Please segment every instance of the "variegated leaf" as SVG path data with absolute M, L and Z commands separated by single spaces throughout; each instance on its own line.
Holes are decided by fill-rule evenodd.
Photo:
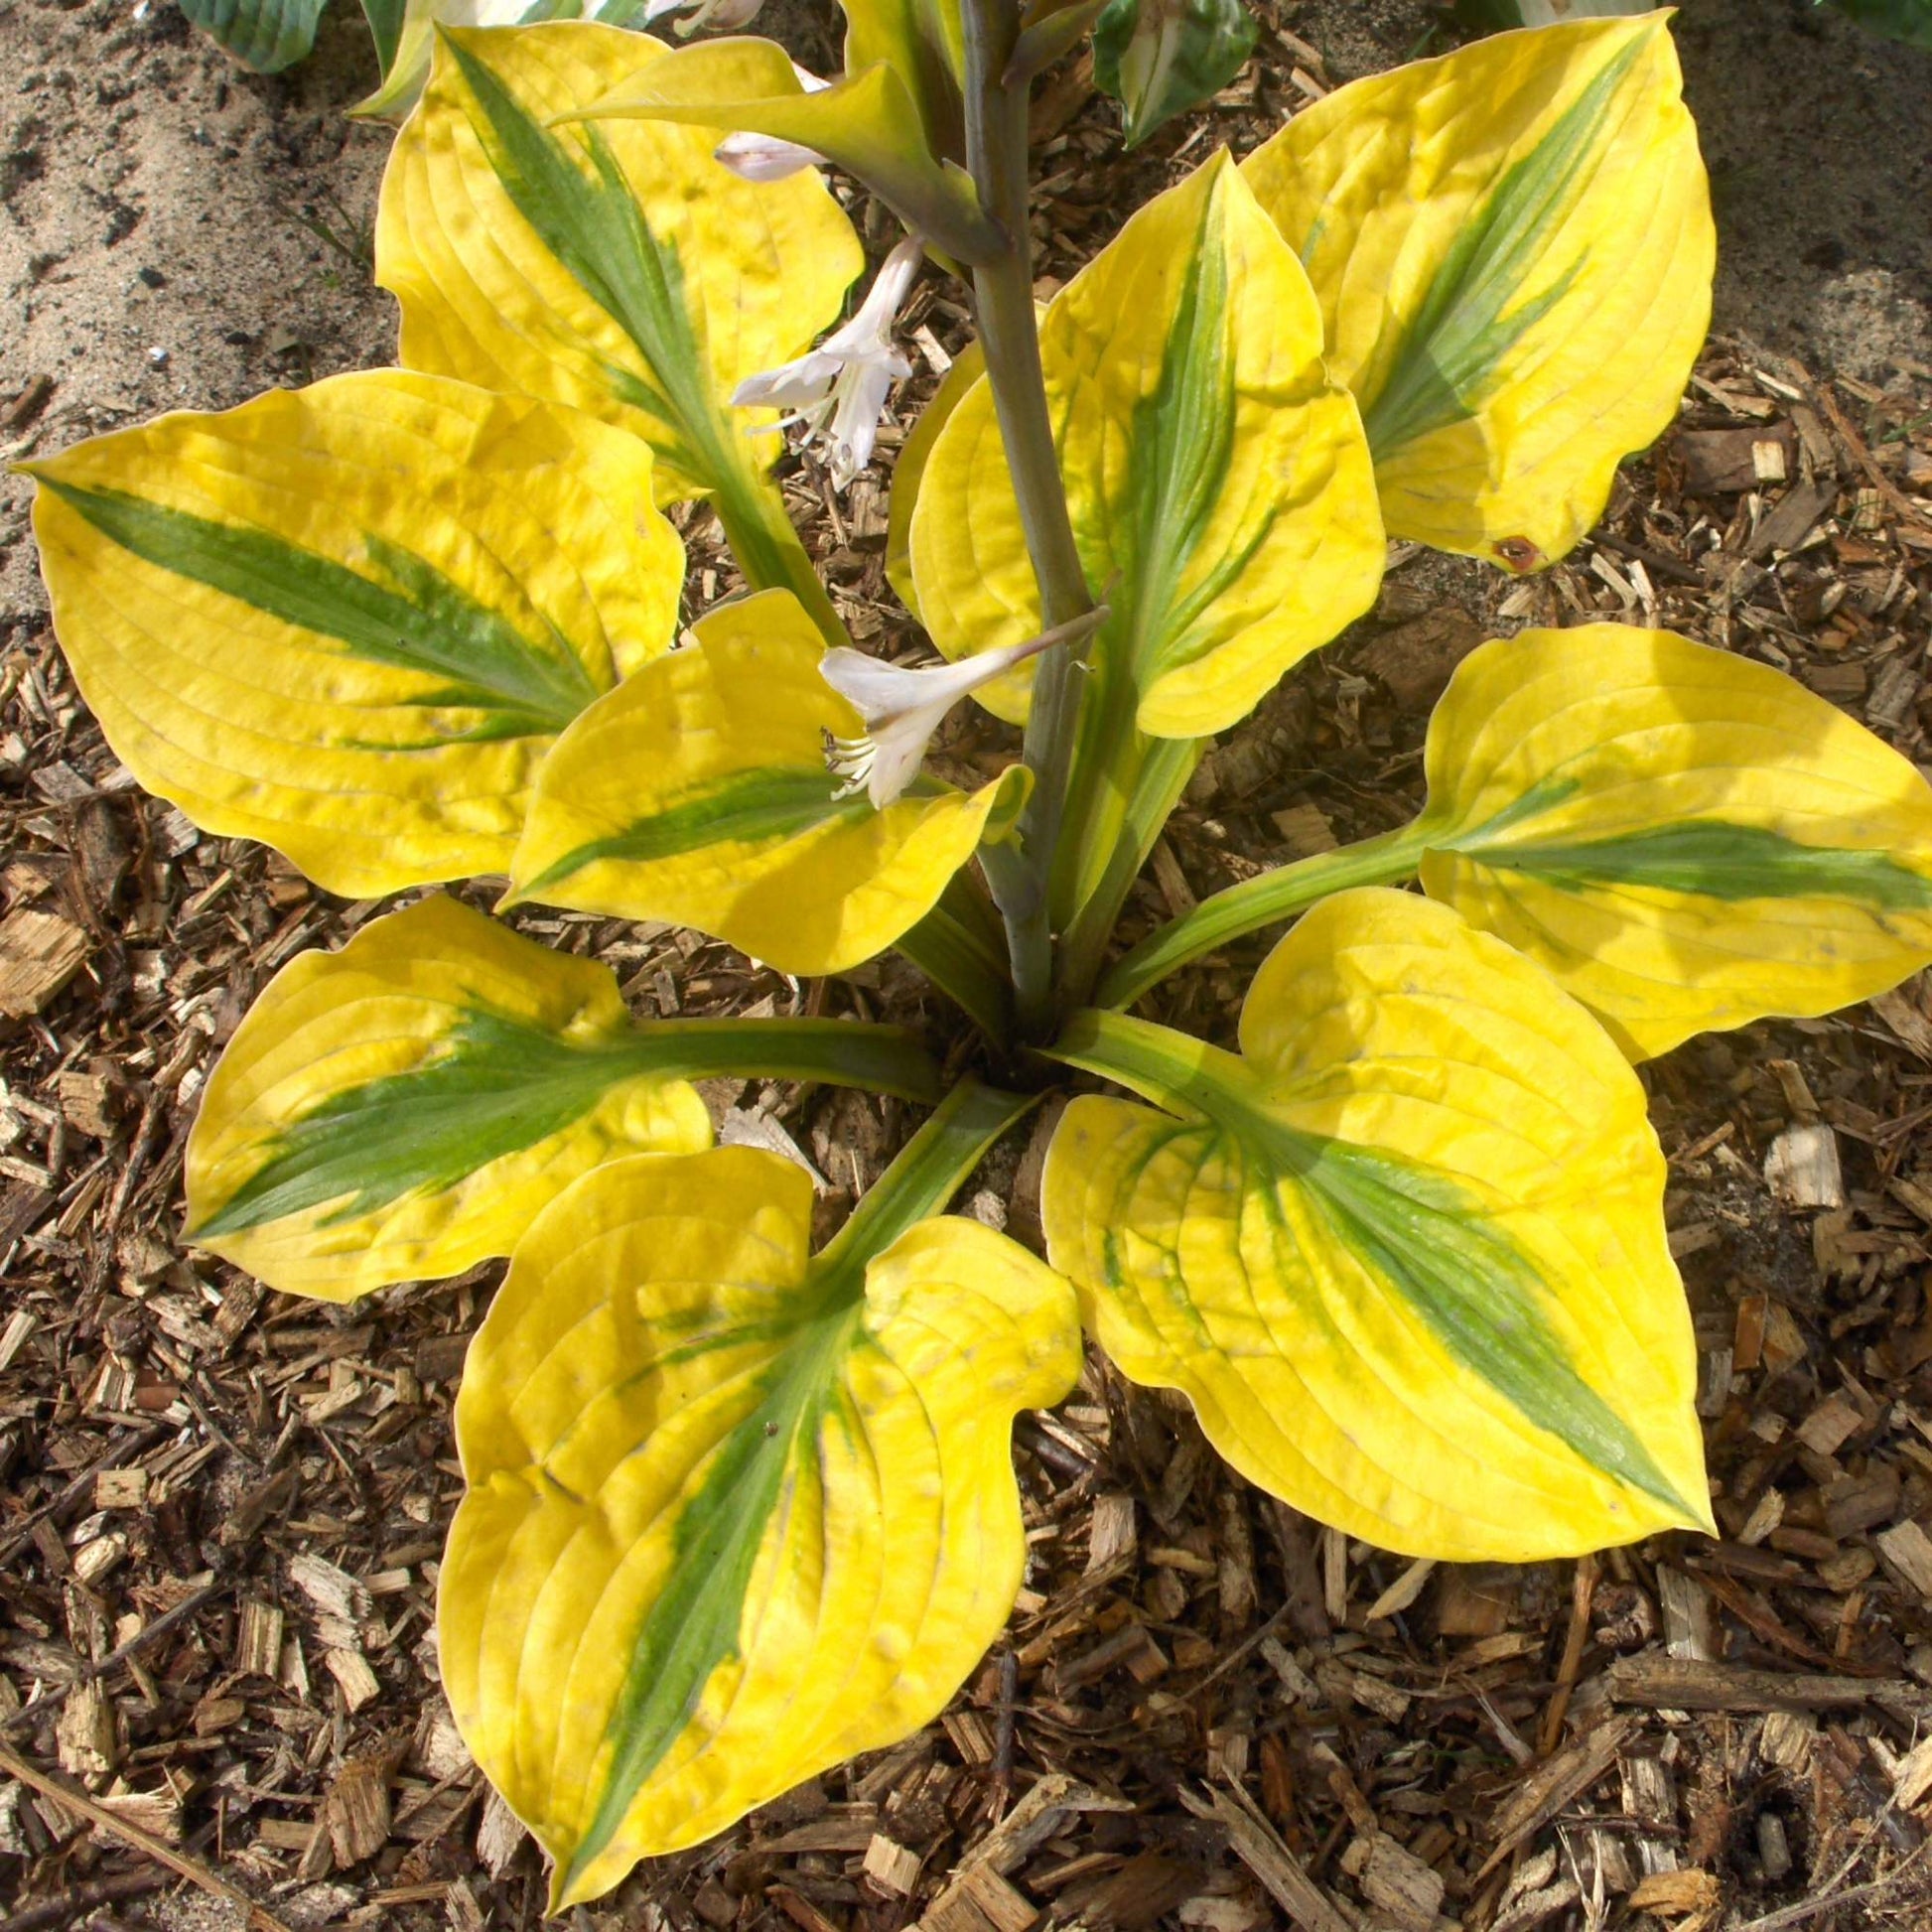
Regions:
M 710 1120 L 689 1081 L 712 1076 L 786 1078 L 855 1085 L 927 1103 L 939 1098 L 938 1070 L 915 1041 L 896 1028 L 806 1018 L 630 1020 L 609 968 L 538 945 L 453 899 L 437 897 L 364 926 L 340 953 L 306 953 L 283 970 L 255 1002 L 210 1079 L 187 1151 L 189 1237 L 285 1291 L 344 1302 L 387 1283 L 453 1274 L 509 1250 L 540 1208 L 588 1169 L 621 1154 L 694 1152 L 710 1146 Z
M 982 840 L 1005 830 L 1023 800 L 1026 772 L 1018 765 L 970 795 L 922 778 L 899 800 L 878 811 L 861 790 L 846 795 L 826 765 L 826 740 L 860 738 L 861 715 L 819 675 L 820 636 L 788 593 L 770 592 L 718 608 L 695 625 L 693 644 L 658 661 L 586 713 L 545 763 L 511 874 L 519 897 L 630 917 L 656 917 L 713 933 L 784 971 L 809 975 L 837 971 L 881 952 L 927 913 Z
M 670 646 L 683 568 L 682 544 L 650 503 L 652 461 L 645 445 L 577 411 L 388 369 L 337 377 L 300 392 L 274 390 L 222 415 L 174 413 L 27 466 L 39 484 L 34 520 L 60 640 L 110 745 L 142 782 L 212 832 L 270 842 L 329 890 L 359 897 L 508 867 L 534 766 L 558 732 L 621 676 Z
M 1351 397 L 1330 382 L 1322 361 L 1319 318 L 1303 272 L 1223 153 L 1132 216 L 1119 236 L 1049 304 L 1039 333 L 1047 395 L 1076 543 L 1091 593 L 1113 613 L 1088 648 L 1067 811 L 1055 848 L 1051 915 L 1078 973 L 1097 960 L 1121 900 L 1192 769 L 1200 737 L 1237 722 L 1292 665 L 1334 635 L 1374 600 L 1385 554 L 1369 453 Z M 943 651 L 958 657 L 1035 634 L 1041 609 L 989 382 L 980 381 L 960 399 L 933 442 L 912 508 L 910 557 L 919 613 Z M 1024 715 L 1032 673 L 1022 670 L 986 688 L 980 700 L 1005 719 Z
M 188 1236 L 277 1289 L 345 1302 L 388 1283 L 456 1274 L 490 1256 L 506 1254 L 539 1210 L 580 1174 L 618 1154 L 696 1152 L 711 1146 L 710 1117 L 676 1062 L 674 1040 L 633 1030 L 610 969 L 545 948 L 451 898 L 436 897 L 363 927 L 339 953 L 304 953 L 276 976 L 242 1024 L 208 1083 L 187 1152 Z
M 918 108 L 927 144 L 934 155 L 960 162 L 965 160 L 963 90 L 965 70 L 964 40 L 959 0 L 838 0 L 847 24 L 844 52 L 845 71 L 855 74 L 883 62 L 896 71 Z
M 1184 1392 L 1216 1449 L 1252 1480 L 1306 1512 L 1395 1551 L 1460 1561 L 1569 1555 L 1670 1527 L 1709 1527 L 1691 1320 L 1663 1230 L 1664 1167 L 1637 1077 L 1589 1016 L 1531 962 L 1448 909 L 1412 895 L 1359 889 L 1309 912 L 1258 973 L 1242 1013 L 1240 1056 L 1145 1022 L 1100 1013 L 1076 1017 L 1055 1052 L 1145 1093 L 1167 1111 L 1094 1096 L 1072 1101 L 1050 1147 L 1042 1193 L 1049 1259 L 1073 1280 L 1101 1346 L 1132 1379 Z
M 429 72 L 436 31 L 440 27 L 487 27 L 525 25 L 560 19 L 587 19 L 621 28 L 639 23 L 646 10 L 646 0 L 393 0 L 395 15 L 390 33 L 376 32 L 378 57 L 382 72 L 382 85 L 349 110 L 351 115 L 399 121 L 416 105 Z
M 1366 444 L 1351 399 L 1327 380 L 1318 316 L 1304 274 L 1223 153 L 1144 208 L 1045 311 L 1040 340 L 1050 408 L 1082 563 L 1095 596 L 1107 588 L 1115 616 L 1091 648 L 1097 674 L 1117 688 L 1143 734 L 1191 739 L 1235 724 L 1293 663 L 1329 638 L 1374 600 L 1384 550 Z M 911 533 L 911 563 L 921 613 L 941 648 L 953 656 L 1017 641 L 1040 629 L 1040 609 L 990 392 L 984 381 L 970 389 L 941 428 L 920 483 Z M 1024 711 L 1027 674 L 986 694 L 1002 717 Z
M 1662 1052 L 1698 1031 L 1740 1026 L 1763 1015 L 1817 1016 L 1884 990 L 1932 962 L 1932 788 L 1911 761 L 1816 694 L 1771 667 L 1663 631 L 1596 623 L 1488 643 L 1463 661 L 1432 720 L 1427 751 L 1430 803 L 1414 829 L 1425 890 L 1539 960 L 1639 1058 Z
M 1390 532 L 1527 571 L 1563 556 L 1601 513 L 1618 460 L 1646 446 L 1670 423 L 1708 325 L 1715 249 L 1708 189 L 1665 13 L 1515 32 L 1351 83 L 1305 109 L 1242 165 L 1251 187 L 1308 268 L 1322 309 L 1330 367 L 1359 397 Z
M 659 123 L 559 122 L 671 54 L 655 39 L 593 23 L 558 23 L 520 28 L 450 30 L 441 35 L 421 104 L 398 136 L 384 179 L 376 228 L 377 279 L 402 305 L 400 357 L 405 364 L 582 407 L 646 439 L 657 453 L 657 501 L 713 495 L 741 565 L 756 586 L 788 585 L 817 612 L 824 598 L 762 471 L 779 444 L 747 435 L 775 421 L 772 411 L 733 409 L 729 400 L 742 381 L 793 359 L 833 321 L 864 260 L 856 233 L 813 169 L 776 184 L 744 183 L 711 158 L 716 136 Z
M 958 164 L 941 159 L 927 147 L 921 112 L 896 64 L 886 60 L 808 89 L 786 51 L 774 41 L 746 37 L 700 43 L 628 75 L 578 112 L 598 120 L 640 120 L 759 135 L 804 147 L 855 175 L 894 209 L 913 232 L 962 259 L 979 259 L 1002 246 L 1000 232 L 980 207 L 971 177 Z
M 449 1700 L 477 1760 L 553 1858 L 552 1911 L 608 1892 L 640 1857 L 693 1845 L 826 1766 L 900 1738 L 934 1718 L 1001 1626 L 1022 1579 L 1026 1548 L 1008 1445 L 1013 1414 L 1064 1395 L 1080 1365 L 1076 1311 L 1068 1285 L 1016 1244 L 977 1223 L 935 1216 L 988 1143 L 1027 1104 L 967 1086 L 956 1093 L 818 1256 L 810 1257 L 811 1182 L 795 1165 L 750 1148 L 618 1163 L 585 1178 L 539 1219 L 519 1248 L 467 1363 L 455 1422 L 469 1492 L 457 1513 L 439 1587 L 440 1655 Z

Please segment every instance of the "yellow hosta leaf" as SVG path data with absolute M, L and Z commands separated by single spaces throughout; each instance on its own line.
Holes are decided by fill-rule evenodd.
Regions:
M 1932 962 L 1932 789 L 1910 761 L 1798 682 L 1771 668 L 1664 631 L 1597 623 L 1487 643 L 1463 661 L 1431 722 L 1427 754 L 1430 802 L 1418 825 L 1425 890 L 1540 961 L 1600 1018 L 1633 1057 L 1654 1055 L 1705 1029 L 1735 1027 L 1764 1015 L 1815 1016 L 1879 992 Z
M 344 1303 L 389 1283 L 451 1275 L 509 1250 L 540 1209 L 580 1174 L 618 1154 L 697 1152 L 711 1145 L 710 1117 L 692 1085 L 665 1072 L 663 1037 L 633 1029 L 610 969 L 544 947 L 448 897 L 436 897 L 363 927 L 340 953 L 306 953 L 279 972 L 243 1022 L 208 1083 L 187 1151 L 189 1238 L 281 1290 Z
M 913 514 L 931 451 L 939 434 L 959 404 L 985 371 L 984 345 L 976 339 L 962 351 L 920 413 L 904 441 L 893 470 L 885 563 L 886 575 L 907 610 L 916 618 L 920 615 L 911 562 L 911 530 Z
M 1004 1623 L 1024 1574 L 1025 1542 L 1008 1442 L 1015 1413 L 1062 1397 L 1080 1366 L 1077 1315 L 1069 1286 L 1015 1243 L 974 1222 L 934 1215 L 959 1173 L 810 1259 L 811 1181 L 795 1165 L 759 1151 L 728 1147 L 692 1158 L 621 1161 L 586 1177 L 543 1214 L 524 1239 L 471 1352 L 457 1406 L 456 1431 L 469 1489 L 454 1522 L 439 1587 L 440 1658 L 453 1712 L 479 1763 L 556 1863 L 551 1910 L 608 1892 L 639 1858 L 695 1844 L 825 1767 L 913 1732 L 937 1714 Z
M 985 836 L 1000 833 L 1022 802 L 1022 766 L 969 794 L 922 781 L 881 812 L 861 793 L 843 797 L 825 762 L 825 736 L 855 740 L 863 731 L 861 716 L 819 674 L 822 640 L 790 594 L 773 591 L 720 607 L 695 625 L 695 644 L 658 660 L 588 711 L 545 762 L 511 875 L 519 897 L 618 916 L 661 918 L 713 933 L 788 973 L 836 972 L 879 953 L 925 915 Z
M 1664 12 L 1499 35 L 1449 55 L 1352 82 L 1305 110 L 1243 165 L 1244 176 L 1306 265 L 1322 307 L 1331 370 L 1356 391 L 1373 448 L 1384 515 L 1391 533 L 1530 571 L 1564 554 L 1600 515 L 1618 460 L 1650 443 L 1670 422 L 1709 323 L 1715 243 L 1707 184 Z
M 614 25 L 621 25 L 638 11 L 637 0 L 563 0 L 569 11 L 559 12 L 559 0 L 405 0 L 394 26 L 395 41 L 385 57 L 379 43 L 377 56 L 384 63 L 381 86 L 346 111 L 352 117 L 402 121 L 420 97 L 430 67 L 438 27 L 513 26 L 563 18 L 583 20 L 611 16 Z
M 222 415 L 174 413 L 35 463 L 35 525 L 61 642 L 111 747 L 141 781 L 210 831 L 270 842 L 329 890 L 359 897 L 507 867 L 535 765 L 560 729 L 621 676 L 671 644 L 683 568 L 682 545 L 652 507 L 649 449 L 581 413 L 429 376 L 386 370 L 336 377 L 300 392 L 272 391 Z
M 1235 724 L 1296 661 L 1330 638 L 1374 600 L 1384 547 L 1366 444 L 1352 399 L 1327 380 L 1319 317 L 1303 271 L 1224 153 L 1133 216 L 1119 237 L 1049 304 L 1041 328 L 1041 356 L 1075 534 L 1091 591 L 1107 593 L 1115 615 L 1091 648 L 1096 677 L 1113 688 L 1086 703 L 1095 718 L 1125 702 L 1138 731 L 1157 737 L 1197 738 Z M 912 517 L 911 558 L 920 611 L 940 647 L 952 656 L 1021 640 L 1041 628 L 1039 606 L 988 383 L 979 383 L 959 403 L 933 445 Z M 1024 708 L 1027 680 L 1021 675 L 985 698 L 1005 718 Z
M 1058 1056 L 1137 1088 L 1173 1111 L 1103 1097 L 1073 1100 L 1049 1149 L 1042 1191 L 1049 1259 L 1073 1280 L 1100 1344 L 1130 1378 L 1186 1393 L 1214 1447 L 1248 1477 L 1308 1513 L 1392 1550 L 1452 1560 L 1534 1560 L 1625 1542 L 1666 1526 L 1709 1527 L 1690 1316 L 1663 1232 L 1664 1167 L 1635 1074 L 1588 1016 L 1530 961 L 1446 908 L 1412 895 L 1365 889 L 1338 895 L 1305 916 L 1258 973 L 1242 1013 L 1240 1057 L 1147 1023 L 1099 1013 L 1076 1017 Z
M 402 304 L 401 359 L 409 365 L 575 404 L 635 432 L 658 452 L 657 501 L 717 491 L 735 499 L 759 466 L 744 432 L 774 417 L 728 407 L 740 382 L 794 358 L 834 320 L 864 257 L 853 228 L 812 169 L 779 184 L 746 184 L 712 159 L 716 135 L 661 123 L 554 124 L 671 56 L 651 38 L 593 23 L 555 23 L 525 28 L 443 33 L 421 104 L 399 135 L 384 180 L 376 229 L 377 278 Z

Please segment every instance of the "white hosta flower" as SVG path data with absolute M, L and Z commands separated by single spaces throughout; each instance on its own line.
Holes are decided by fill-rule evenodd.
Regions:
M 826 682 L 861 713 L 866 729 L 862 737 L 843 740 L 825 733 L 827 767 L 844 782 L 834 796 L 844 798 L 864 788 L 875 808 L 883 810 L 900 796 L 918 772 L 929 739 L 957 701 L 1052 645 L 1077 642 L 1096 629 L 1109 614 L 1104 606 L 1084 617 L 1017 644 L 988 650 L 958 661 L 911 668 L 893 665 L 852 648 L 834 647 L 821 658 L 820 671 Z
M 714 158 L 743 179 L 757 184 L 785 180 L 809 167 L 829 165 L 824 155 L 797 143 L 755 133 L 743 132 L 729 134 L 714 152 Z M 793 64 L 793 71 L 804 93 L 821 92 L 833 83 Z
M 743 180 L 757 184 L 783 181 L 810 167 L 827 165 L 826 156 L 799 144 L 754 133 L 738 133 L 728 136 L 715 151 L 715 159 Z
M 642 23 L 648 26 L 664 16 L 688 8 L 693 8 L 690 19 L 676 23 L 675 32 L 686 37 L 706 27 L 729 32 L 749 24 L 759 12 L 763 0 L 646 0 Z
M 857 314 L 803 357 L 741 382 L 732 399 L 739 406 L 772 405 L 792 411 L 777 428 L 803 425 L 811 438 L 825 442 L 834 486 L 843 491 L 869 463 L 891 383 L 911 373 L 911 364 L 892 345 L 891 331 L 922 257 L 922 242 L 908 237 L 892 251 Z

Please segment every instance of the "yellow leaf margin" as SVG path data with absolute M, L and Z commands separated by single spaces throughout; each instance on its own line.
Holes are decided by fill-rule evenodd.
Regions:
M 1079 1368 L 1077 1319 L 1067 1284 L 1006 1237 L 961 1218 L 921 1219 L 878 1252 L 831 1250 L 810 1261 L 811 1183 L 794 1165 L 759 1151 L 729 1148 L 687 1159 L 640 1158 L 601 1169 L 559 1199 L 526 1236 L 473 1350 L 457 1406 L 457 1432 L 469 1492 L 457 1514 L 438 1591 L 444 1681 L 464 1735 L 492 1781 L 557 1862 L 551 1910 L 601 1895 L 641 1857 L 697 1843 L 814 1772 L 911 1732 L 936 1715 L 1002 1625 L 1023 1576 L 1026 1549 L 1008 1442 L 1014 1414 L 1063 1396 Z
M 1697 1416 L 1694 1335 L 1660 1212 L 1665 1173 L 1637 1077 L 1594 1022 L 1528 959 L 1416 895 L 1363 889 L 1338 895 L 1307 914 L 1261 968 L 1242 1011 L 1240 1058 L 1150 1023 L 1099 1014 L 1076 1017 L 1055 1055 L 1138 1088 L 1169 1111 L 1093 1096 L 1071 1102 L 1048 1150 L 1041 1202 L 1050 1259 L 1079 1289 L 1085 1318 L 1108 1355 L 1132 1379 L 1184 1392 L 1216 1449 L 1253 1481 L 1306 1512 L 1389 1549 L 1442 1559 L 1530 1561 L 1626 1542 L 1663 1527 L 1711 1527 Z
M 1618 460 L 1649 445 L 1670 423 L 1709 324 L 1715 241 L 1708 188 L 1665 11 L 1496 35 L 1452 54 L 1354 81 L 1304 110 L 1242 165 L 1245 178 L 1307 267 L 1322 309 L 1330 368 L 1360 399 L 1389 532 L 1526 571 L 1562 557 L 1601 514 Z

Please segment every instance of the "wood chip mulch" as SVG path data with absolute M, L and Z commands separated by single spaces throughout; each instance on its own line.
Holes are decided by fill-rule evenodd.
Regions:
M 644 1868 L 577 1927 L 850 1932 L 1304 1928 L 1304 1932 L 1835 1930 L 1932 1920 L 1932 988 L 1917 982 L 1849 1015 L 1702 1038 L 1645 1071 L 1673 1177 L 1667 1216 L 1695 1309 L 1721 1542 L 1673 1535 L 1569 1565 L 1448 1567 L 1395 1559 L 1307 1521 L 1228 1473 L 1179 1404 L 1126 1385 L 1095 1357 L 1073 1399 L 1016 1434 L 1033 1564 L 1009 1632 L 940 1721 L 899 1748 L 825 1774 L 705 1847 Z M 531 1927 L 544 1901 L 539 1857 L 470 1762 L 437 1687 L 431 1618 L 441 1540 L 460 1488 L 448 1425 L 452 1391 L 497 1271 L 333 1309 L 273 1296 L 178 1240 L 181 1152 L 207 1072 L 262 983 L 302 947 L 338 944 L 377 907 L 330 899 L 258 848 L 208 837 L 133 786 L 44 635 L 15 639 L 0 670 L 0 1932 L 65 1925 Z M 1400 548 L 1375 615 L 1299 673 L 1208 757 L 1129 912 L 1129 935 L 1265 865 L 1393 826 L 1417 804 L 1423 719 L 1461 654 L 1501 629 L 1603 619 L 1671 626 L 1787 669 L 1914 758 L 1932 760 L 1932 369 L 1876 390 L 1723 341 L 1708 352 L 1675 431 L 1623 476 L 1603 529 L 1556 569 L 1525 581 Z M 827 1011 L 955 1023 L 895 960 L 802 988 L 693 934 L 553 914 L 522 925 L 613 964 L 640 1013 Z M 905 1134 L 904 1113 L 865 1098 L 749 1084 L 712 1094 L 725 1135 L 787 1149 L 814 1168 L 829 1228 Z M 914 634 L 883 586 L 884 495 L 866 486 L 832 506 L 807 463 L 792 478 L 858 634 L 889 647 Z M 1089 200 L 1078 163 L 1099 153 L 1102 123 L 1082 94 L 1065 108 L 1041 201 L 1049 260 L 1071 266 L 1133 196 Z M 1153 1010 L 1225 1037 L 1261 937 L 1171 981 Z M 971 1210 L 1033 1237 L 1038 1137 L 976 1191 Z M 1309 49 L 1224 104 L 1262 123 L 1324 79 Z M 962 340 L 960 313 L 935 291 L 912 320 L 927 390 Z M 994 728 L 962 722 L 949 750 L 968 762 L 998 754 Z M 1174 174 L 1198 156 L 1184 127 L 1138 168 Z

